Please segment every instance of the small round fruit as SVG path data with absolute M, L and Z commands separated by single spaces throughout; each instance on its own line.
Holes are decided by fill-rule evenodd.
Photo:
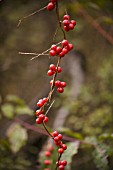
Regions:
M 48 2 L 47 9 L 49 11 L 53 10 L 55 6 L 54 3 L 50 2 L 49 4 Z
M 49 67 L 50 70 L 56 71 L 56 66 L 53 64 L 52 63 Z
M 70 16 L 68 15 L 64 15 L 63 18 L 63 20 L 69 20 L 70 18 Z
M 56 131 L 54 131 L 53 134 L 54 137 L 58 136 L 58 132 Z
M 56 55 L 56 51 L 54 50 L 50 50 L 49 54 L 51 55 L 49 56 L 55 56 Z
M 69 21 L 67 20 L 63 20 L 63 24 L 64 26 L 68 26 L 69 25 Z
M 45 116 L 44 121 L 43 119 L 44 123 L 47 123 L 49 120 L 49 118 Z
M 65 90 L 61 87 L 58 87 L 57 91 L 59 92 L 57 93 L 63 93 L 64 91 Z
M 36 120 L 36 124 L 41 124 L 42 123 L 42 119 L 38 118 Z
M 44 112 L 40 109 L 36 110 L 36 114 L 35 112 L 36 116 L 38 116 Z
M 59 148 L 58 151 L 61 155 L 64 151 L 64 149 L 63 148 Z
M 66 39 L 62 41 L 62 46 L 64 47 L 68 45 L 68 41 Z
M 66 87 L 66 82 L 61 82 L 61 87 Z
M 51 70 L 48 70 L 47 75 L 49 76 L 51 76 L 55 73 Z

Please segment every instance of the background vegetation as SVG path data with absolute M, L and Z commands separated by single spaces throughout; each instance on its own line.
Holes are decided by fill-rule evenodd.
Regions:
M 64 121 L 58 130 L 65 134 L 64 135 L 72 137 L 74 139 L 75 149 L 72 153 L 74 146 L 72 141 L 67 140 L 70 147 L 66 157 L 70 163 L 68 169 L 89 170 L 113 170 L 113 84 L 113 73 L 112 69 L 113 65 L 113 0 L 66 0 L 64 1 L 60 0 L 60 13 L 62 18 L 66 7 L 72 18 L 77 21 L 77 25 L 74 31 L 67 34 L 68 38 L 74 45 L 74 52 L 67 56 L 62 63 L 63 71 L 62 78 L 67 81 L 68 87 L 64 94 L 60 96 L 56 95 L 54 97 L 56 98 L 55 103 L 49 112 L 50 122 L 48 126 L 55 128 L 54 120 L 59 116 L 57 114 L 63 106 L 64 112 L 68 110 L 67 116 L 64 116 Z M 41 157 L 39 154 L 46 141 L 47 137 L 44 133 L 43 128 L 35 125 L 35 117 L 36 103 L 39 98 L 47 95 L 49 90 L 49 81 L 46 75 L 49 64 L 54 61 L 46 56 L 42 56 L 36 60 L 30 61 L 31 56 L 27 55 L 19 55 L 18 51 L 29 52 L 41 52 L 50 47 L 57 23 L 55 19 L 55 12 L 50 13 L 46 11 L 41 12 L 23 21 L 19 28 L 17 27 L 18 21 L 21 17 L 25 16 L 34 11 L 46 5 L 48 1 L 24 0 L 17 1 L 12 0 L 0 1 L 0 85 L 0 162 L 0 170 L 27 170 L 40 169 L 40 164 Z M 74 62 L 79 64 L 81 72 L 77 72 L 76 68 L 72 68 L 71 56 Z M 61 38 L 62 34 L 59 32 L 55 42 L 58 42 Z M 82 76 L 82 81 L 78 82 Z M 58 126 L 58 121 L 56 121 L 56 126 Z M 74 90 L 72 91 L 72 85 Z

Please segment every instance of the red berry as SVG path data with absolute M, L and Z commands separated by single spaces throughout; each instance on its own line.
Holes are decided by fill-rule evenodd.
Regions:
M 49 99 L 45 97 L 44 99 L 43 97 L 43 101 L 45 104 L 48 100 Z
M 39 109 L 37 110 L 36 111 L 36 116 L 38 116 L 44 112 L 40 109 Z
M 62 50 L 62 49 L 59 45 L 56 49 L 56 52 L 59 54 Z
M 58 80 L 55 81 L 55 86 L 58 87 L 60 87 L 61 86 L 61 82 Z
M 68 15 L 64 15 L 63 18 L 63 20 L 69 20 L 70 18 L 70 16 Z
M 68 53 L 68 49 L 64 48 L 63 47 L 62 52 L 64 55 Z
M 47 74 L 48 76 L 52 76 L 54 73 L 54 71 L 50 70 L 48 70 Z
M 40 99 L 37 104 L 38 107 L 42 107 L 44 104 L 43 100 L 41 99 Z
M 60 140 L 62 139 L 62 134 L 58 134 L 59 141 Z
M 48 2 L 47 9 L 49 11 L 53 10 L 55 6 L 54 3 L 50 2 L 49 4 Z
M 62 87 L 58 87 L 58 90 L 57 88 L 58 93 L 63 93 L 64 89 Z
M 57 135 L 55 138 L 54 136 L 54 141 L 58 142 L 59 141 L 59 137 Z
M 62 68 L 60 67 L 58 67 L 58 71 L 57 69 L 58 73 L 62 72 Z
M 75 26 L 76 25 L 76 21 L 75 20 L 71 20 L 70 23 L 71 23 Z
M 60 53 L 59 54 L 60 57 L 64 57 L 65 54 L 62 52 Z
M 52 56 L 55 56 L 56 55 L 56 51 L 52 50 L 51 49 L 49 53 L 51 57 Z
M 68 46 L 67 47 L 69 51 L 73 49 L 73 45 L 72 44 L 68 44 Z
M 64 149 L 63 148 L 59 148 L 58 151 L 61 155 L 64 151 Z
M 49 67 L 50 70 L 56 71 L 56 66 L 53 64 L 52 63 Z
M 67 145 L 66 144 L 62 144 L 62 147 L 65 151 L 67 149 Z
M 69 31 L 69 27 L 68 26 L 64 26 L 64 30 L 68 32 Z
M 61 165 L 66 166 L 67 165 L 67 161 L 66 160 L 62 160 L 64 161 L 61 161 Z
M 36 124 L 41 124 L 42 123 L 42 119 L 38 118 L 36 120 Z
M 70 23 L 68 27 L 71 31 L 72 30 L 74 29 L 74 24 Z
M 44 121 L 44 123 L 47 123 L 49 120 L 49 118 L 45 116 Z
M 54 131 L 53 134 L 54 137 L 58 136 L 58 132 L 56 131 Z
M 61 82 L 61 87 L 66 87 L 66 82 Z
M 45 116 L 44 114 L 40 114 L 39 117 L 41 120 L 44 120 Z
M 62 46 L 64 47 L 68 45 L 68 41 L 66 39 L 62 41 Z
M 54 44 L 51 46 L 51 50 L 57 51 L 56 50 L 57 46 Z
M 51 152 L 50 151 L 46 151 L 45 154 L 46 157 L 50 157 L 51 156 Z
M 64 170 L 64 166 L 62 165 L 61 164 L 58 168 L 60 169 L 58 170 Z
M 45 160 L 44 163 L 46 165 L 50 165 L 51 163 L 51 161 L 49 160 Z
M 69 25 L 69 21 L 67 20 L 63 20 L 63 24 L 64 26 L 68 26 Z

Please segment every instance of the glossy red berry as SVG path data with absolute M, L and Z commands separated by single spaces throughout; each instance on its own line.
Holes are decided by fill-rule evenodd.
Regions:
M 63 48 L 64 47 L 68 45 L 68 41 L 67 40 L 63 40 L 62 43 Z
M 60 170 L 64 170 L 64 166 L 62 165 L 61 165 L 57 168 Z
M 58 67 L 58 71 L 57 69 L 58 73 L 62 72 L 62 68 L 60 67 Z
M 66 144 L 62 144 L 62 147 L 65 151 L 67 149 L 67 145 Z
M 74 24 L 70 23 L 68 27 L 71 31 L 72 30 L 74 29 Z
M 47 74 L 48 76 L 52 76 L 54 73 L 54 71 L 50 70 L 48 70 Z
M 55 86 L 58 87 L 60 87 L 61 86 L 61 82 L 58 80 L 55 81 Z
M 73 45 L 72 44 L 68 44 L 68 46 L 67 47 L 69 51 L 73 49 Z
M 57 135 L 55 138 L 54 136 L 54 141 L 58 142 L 59 141 L 59 137 Z
M 37 104 L 38 107 L 42 107 L 44 105 L 44 101 L 41 99 L 40 99 Z
M 76 25 L 76 21 L 75 20 L 71 20 L 70 23 L 71 23 L 75 26 Z
M 59 148 L 58 151 L 61 155 L 64 151 L 64 149 L 63 148 Z
M 38 116 L 44 112 L 40 109 L 39 109 L 37 110 L 36 111 L 36 116 Z
M 69 20 L 70 18 L 70 16 L 68 15 L 64 15 L 63 18 L 63 20 Z
M 46 165 L 50 165 L 51 163 L 51 161 L 49 160 L 45 160 L 44 163 Z
M 50 50 L 49 54 L 51 55 L 49 56 L 55 56 L 56 55 L 56 51 L 54 50 Z
M 56 50 L 57 46 L 54 44 L 51 46 L 51 50 L 57 51 Z
M 49 67 L 50 70 L 56 71 L 56 66 L 53 64 L 52 63 Z
M 53 134 L 54 137 L 58 136 L 58 132 L 56 131 L 54 131 Z
M 64 30 L 68 32 L 69 30 L 68 26 L 64 26 Z
M 66 87 L 66 82 L 61 82 L 61 87 Z
M 62 139 L 62 134 L 58 134 L 59 141 L 60 140 Z
M 60 57 L 64 57 L 65 54 L 62 52 L 60 53 L 59 54 Z
M 68 53 L 68 49 L 67 48 L 64 48 L 63 47 L 62 52 L 64 55 Z
M 66 166 L 67 165 L 67 161 L 66 160 L 62 160 L 61 163 L 61 165 Z
M 41 120 L 44 120 L 45 116 L 44 114 L 40 114 L 39 117 Z
M 62 49 L 59 45 L 56 49 L 56 52 L 59 54 L 62 50 Z
M 67 20 L 63 20 L 63 24 L 64 26 L 68 26 L 69 25 L 69 21 Z
M 50 151 L 46 151 L 45 154 L 46 157 L 50 157 L 51 156 L 51 152 Z
M 38 118 L 36 120 L 36 124 L 41 124 L 42 123 L 42 119 Z
M 47 123 L 49 120 L 49 118 L 45 116 L 44 121 L 44 123 Z
M 59 92 L 57 93 L 63 93 L 64 91 L 65 90 L 61 87 L 58 87 L 57 91 Z
M 48 2 L 47 9 L 49 11 L 53 10 L 55 6 L 54 3 L 50 2 L 49 4 Z

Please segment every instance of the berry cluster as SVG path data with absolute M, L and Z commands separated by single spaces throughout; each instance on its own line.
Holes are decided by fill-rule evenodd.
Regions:
M 62 46 L 57 46 L 53 44 L 51 47 L 49 54 L 51 56 L 55 56 L 64 57 L 69 51 L 73 49 L 73 45 L 68 43 L 68 42 L 65 38 L 61 43 Z
M 48 117 L 43 114 L 43 110 L 39 109 L 40 110 L 36 110 L 36 116 L 37 116 L 36 120 L 36 124 L 41 124 L 42 122 L 47 123 L 49 119 L 48 118 Z
M 67 149 L 67 145 L 65 144 L 63 144 L 62 139 L 62 134 L 60 134 L 56 131 L 55 131 L 52 133 L 55 145 L 57 145 L 59 149 L 58 148 L 58 152 L 61 156 L 66 149 Z M 57 161 L 56 164 L 59 169 L 60 170 L 64 170 L 64 166 L 68 165 L 67 164 L 67 161 L 65 160 L 61 161 Z
M 51 64 L 49 67 L 49 69 L 47 73 L 48 76 L 51 76 L 57 72 L 59 73 L 62 72 L 62 68 L 60 67 L 57 68 L 54 64 Z
M 70 16 L 68 15 L 64 15 L 63 18 L 63 23 L 62 21 L 64 28 L 64 30 L 68 32 L 69 30 L 73 30 L 76 24 L 76 21 L 74 20 L 70 20 Z
M 44 154 L 46 158 L 44 161 L 44 166 L 45 164 L 48 168 L 43 169 L 45 170 L 50 170 L 49 165 L 53 164 L 52 163 L 51 157 L 53 149 L 53 147 L 52 146 L 48 146 L 46 152 L 45 150 L 45 154 Z
M 63 93 L 64 89 L 65 86 L 66 88 L 66 82 L 62 82 L 58 80 L 56 80 L 54 84 L 54 86 L 58 87 L 57 88 L 57 92 L 59 93 Z M 51 86 L 53 86 L 53 80 L 51 80 L 50 83 Z
M 50 11 L 52 11 L 55 7 L 55 3 L 56 5 L 57 0 L 50 0 L 50 1 L 47 6 L 47 10 Z

